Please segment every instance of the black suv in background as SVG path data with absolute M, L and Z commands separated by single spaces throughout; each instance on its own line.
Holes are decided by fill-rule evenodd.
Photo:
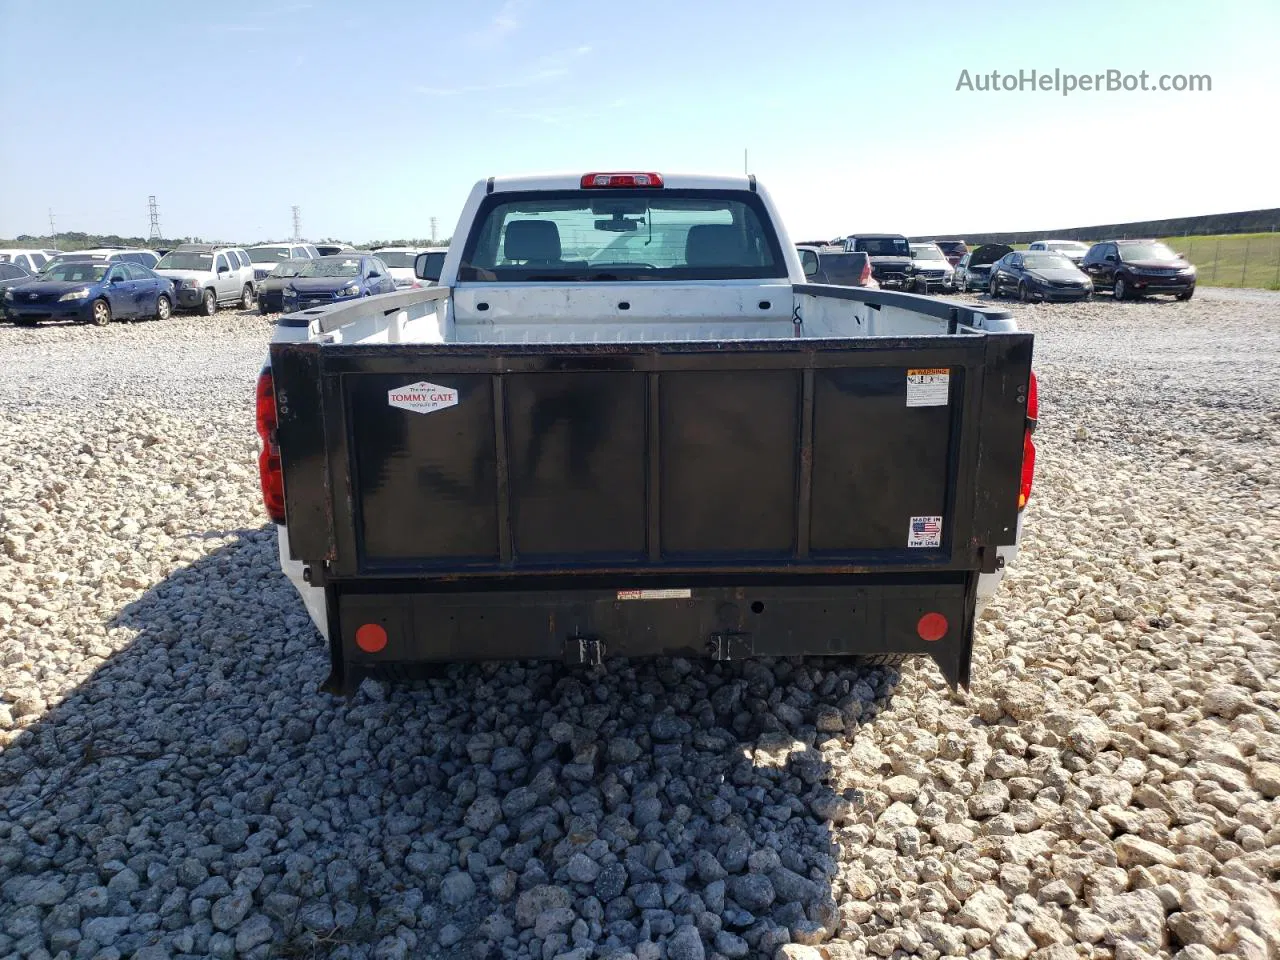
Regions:
M 1181 300 L 1189 300 L 1193 296 L 1196 283 L 1196 268 L 1162 242 L 1155 240 L 1113 240 L 1094 243 L 1083 258 L 1081 269 L 1092 279 L 1095 290 L 1111 289 L 1118 300 L 1149 294 L 1170 294 Z
M 908 285 L 913 263 L 909 242 L 904 235 L 867 233 L 848 235 L 838 242 L 846 252 L 860 252 L 869 255 L 874 278 L 882 286 L 904 288 Z

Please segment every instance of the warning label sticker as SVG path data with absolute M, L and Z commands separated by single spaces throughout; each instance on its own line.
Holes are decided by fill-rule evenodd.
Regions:
M 949 400 L 950 373 L 948 368 L 918 368 L 907 370 L 906 406 L 911 407 L 936 406 L 947 405 Z
M 388 402 L 391 407 L 403 409 L 418 413 L 430 413 L 458 404 L 458 391 L 454 389 L 423 381 L 388 390 Z
M 908 548 L 935 548 L 941 546 L 942 527 L 942 516 L 912 516 L 910 520 L 908 539 Z
M 682 589 L 621 590 L 617 592 L 617 600 L 654 600 L 687 599 L 691 598 L 691 589 Z

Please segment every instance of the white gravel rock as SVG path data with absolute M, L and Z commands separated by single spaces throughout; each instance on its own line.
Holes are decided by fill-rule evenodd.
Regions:
M 971 692 L 951 693 L 927 661 L 898 672 L 831 661 L 611 663 L 593 672 L 530 664 L 453 666 L 431 682 L 365 686 L 349 704 L 316 693 L 327 655 L 277 564 L 258 498 L 251 389 L 270 330 L 256 315 L 0 332 L 0 813 L 0 955 L 198 958 L 243 956 L 782 957 L 805 960 L 1165 957 L 1280 960 L 1280 480 L 1280 295 L 1200 291 L 1193 302 L 1008 306 L 1035 333 L 1042 402 L 1037 480 L 1017 564 L 978 624 Z

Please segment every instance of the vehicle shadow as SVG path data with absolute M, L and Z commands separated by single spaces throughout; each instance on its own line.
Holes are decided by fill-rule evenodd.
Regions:
M 238 538 L 153 586 L 109 624 L 134 632 L 130 643 L 14 739 L 0 757 L 1 928 L 16 951 L 75 949 L 78 936 L 128 955 L 149 945 L 188 956 L 353 956 L 378 943 L 378 956 L 436 955 L 457 949 L 479 956 L 553 955 L 592 944 L 595 957 L 627 952 L 658 957 L 660 941 L 700 936 L 710 954 L 771 956 L 780 943 L 826 941 L 840 927 L 834 891 L 839 853 L 833 825 L 865 819 L 856 791 L 836 792 L 821 745 L 830 736 L 846 742 L 887 703 L 898 673 L 817 659 L 716 664 L 678 660 L 616 661 L 591 669 L 539 662 L 451 665 L 436 679 L 388 686 L 368 681 L 351 701 L 316 692 L 327 671 L 327 652 L 288 583 L 275 569 L 275 532 L 265 528 L 233 532 Z

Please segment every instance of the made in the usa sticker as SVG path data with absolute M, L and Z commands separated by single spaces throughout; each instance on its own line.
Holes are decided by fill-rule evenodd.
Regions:
M 941 546 L 942 527 L 942 516 L 914 516 L 910 518 L 908 541 L 908 548 L 935 548 Z
M 950 378 L 949 368 L 916 368 L 907 370 L 906 407 L 918 407 L 948 405 L 949 400 Z

